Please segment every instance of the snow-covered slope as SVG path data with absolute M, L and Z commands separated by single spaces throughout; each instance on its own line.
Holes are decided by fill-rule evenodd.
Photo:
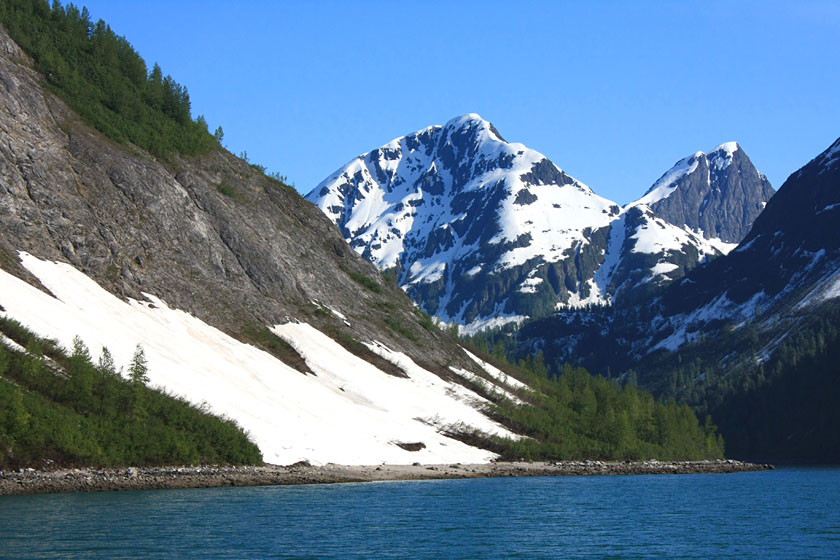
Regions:
M 594 194 L 590 188 L 569 176 L 541 154 L 520 144 L 506 142 L 492 125 L 473 113 L 451 120 L 443 126 L 433 126 L 395 140 L 346 164 L 316 187 L 307 197 L 338 225 L 352 246 L 382 269 L 395 268 L 401 285 L 425 310 L 448 322 L 468 324 L 506 316 L 511 319 L 528 314 L 528 306 L 567 301 L 590 271 L 559 270 L 560 276 L 542 286 L 533 274 L 539 265 L 559 263 L 588 243 L 591 231 L 608 225 L 618 214 L 619 206 Z
M 479 411 L 488 402 L 462 386 L 444 380 L 414 363 L 410 358 L 371 340 L 370 347 L 407 373 L 407 379 L 388 375 L 345 349 L 309 324 L 291 321 L 271 329 L 297 349 L 315 375 L 303 375 L 262 350 L 240 342 L 181 310 L 172 309 L 159 299 L 145 293 L 147 301 L 120 300 L 69 264 L 45 261 L 22 252 L 21 262 L 53 296 L 0 269 L 0 304 L 6 316 L 14 317 L 41 335 L 56 338 L 68 348 L 74 335 L 79 335 L 96 355 L 106 345 L 120 364 L 128 364 L 136 344 L 143 344 L 148 359 L 150 383 L 240 422 L 258 444 L 267 462 L 287 465 L 304 459 L 316 464 L 331 462 L 344 464 L 485 462 L 495 458 L 493 453 L 466 445 L 441 434 L 444 429 L 470 427 L 509 437 L 517 437 Z M 465 374 L 492 380 L 500 374 L 493 368 L 485 369 L 473 358 L 474 368 Z M 402 443 L 423 443 L 425 448 L 413 453 L 398 446 Z
M 716 243 L 703 237 L 689 228 L 676 226 L 656 215 L 647 205 L 635 203 L 623 209 L 620 217 L 611 224 L 603 262 L 593 276 L 594 293 L 599 295 L 591 303 L 604 303 L 623 299 L 637 300 L 650 294 L 653 289 L 672 280 L 680 278 L 689 270 L 710 258 L 715 258 L 722 254 Z

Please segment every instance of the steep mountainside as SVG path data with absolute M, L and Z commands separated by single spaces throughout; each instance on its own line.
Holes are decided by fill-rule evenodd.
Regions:
M 23 64 L 24 56 L 4 33 L 0 39 L 1 64 L 0 129 L 0 243 L 5 251 L 4 265 L 26 277 L 26 273 L 13 263 L 18 250 L 45 258 L 67 261 L 119 296 L 139 298 L 147 291 L 203 320 L 233 332 L 253 324 L 274 324 L 288 321 L 289 317 L 311 316 L 317 324 L 334 324 L 354 336 L 364 335 L 432 362 L 447 363 L 446 350 L 437 356 L 420 347 L 440 347 L 440 342 L 417 324 L 417 316 L 399 290 L 381 281 L 374 268 L 354 254 L 328 220 L 290 188 L 283 187 L 246 163 L 219 149 L 193 159 L 174 156 L 165 164 L 132 147 L 114 144 L 83 124 L 63 103 L 41 89 L 38 76 Z M 392 316 L 413 332 L 417 344 L 383 326 L 385 316 Z M 316 311 L 325 308 L 335 309 L 353 323 L 351 328 Z M 372 282 L 366 290 L 354 278 Z M 194 290 L 195 285 L 209 286 L 208 290 Z M 385 306 L 390 313 L 372 311 Z
M 662 314 L 675 324 L 684 325 L 684 330 L 676 329 L 671 338 L 676 344 L 681 333 L 713 320 L 742 321 L 770 313 L 785 315 L 793 308 L 802 309 L 840 295 L 840 232 L 837 228 L 840 204 L 840 139 L 825 151 L 789 178 L 773 198 L 743 241 L 728 257 L 700 268 L 662 295 Z
M 557 309 L 608 304 L 622 297 L 634 302 L 647 296 L 654 287 L 680 277 L 699 262 L 727 251 L 773 192 L 737 144 L 725 144 L 706 156 L 700 152 L 680 162 L 654 185 L 645 197 L 623 208 L 598 196 L 539 153 L 520 144 L 507 143 L 490 123 L 473 114 L 402 137 L 349 162 L 312 190 L 308 196 L 340 228 L 348 243 L 382 269 L 393 270 L 399 284 L 424 310 L 446 321 L 464 325 L 467 332 L 551 314 Z
M 88 126 L 45 88 L 28 58 L 0 27 L 0 309 L 42 335 L 58 338 L 67 348 L 78 333 L 96 355 L 107 344 L 121 366 L 127 364 L 137 342 L 145 345 L 152 383 L 237 420 L 253 435 L 269 462 L 336 461 L 355 463 L 487 460 L 495 455 L 463 444 L 441 433 L 449 425 L 474 426 L 489 432 L 507 432 L 478 411 L 489 405 L 473 379 L 490 376 L 453 341 L 435 328 L 397 287 L 383 279 L 371 264 L 354 253 L 322 213 L 291 190 L 220 148 L 196 157 L 171 156 L 163 162 L 132 145 L 119 145 Z M 426 445 L 415 453 L 397 445 L 404 441 Z
M 840 235 L 837 227 L 840 204 L 840 145 L 838 141 L 789 178 L 767 205 L 742 243 L 727 255 L 696 268 L 679 281 L 672 283 L 650 300 L 591 313 L 566 313 L 527 325 L 516 335 L 525 349 L 542 348 L 549 360 L 570 360 L 598 371 L 625 372 L 631 367 L 645 372 L 646 385 L 658 391 L 667 391 L 667 371 L 679 369 L 688 356 L 701 356 L 704 367 L 722 367 L 724 371 L 731 371 L 744 362 L 766 361 L 790 334 L 809 322 L 811 314 L 820 312 L 822 306 L 840 295 Z
M 748 157 L 737 143 L 729 142 L 719 146 L 707 154 L 699 152 L 680 160 L 667 172 L 634 204 L 646 204 L 660 217 L 673 224 L 687 227 L 709 239 L 717 239 L 733 246 L 741 241 L 774 192 L 767 179 L 757 171 Z

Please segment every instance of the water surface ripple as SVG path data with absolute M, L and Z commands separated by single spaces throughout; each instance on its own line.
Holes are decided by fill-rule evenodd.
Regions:
M 232 488 L 0 497 L 0 558 L 91 558 L 124 559 L 147 558 L 292 558 L 299 559 L 394 558 L 521 559 L 560 558 L 667 558 L 690 559 L 725 558 L 840 558 L 840 468 L 785 468 L 774 471 L 720 475 L 665 475 L 517 478 L 351 484 L 286 487 Z

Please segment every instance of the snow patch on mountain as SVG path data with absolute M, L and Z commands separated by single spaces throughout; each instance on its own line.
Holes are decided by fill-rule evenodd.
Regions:
M 817 162 L 822 168 L 819 173 L 822 174 L 832 168 L 840 159 L 840 139 L 838 139 L 822 154 L 817 158 Z
M 694 154 L 686 157 L 680 160 L 668 171 L 659 178 L 645 194 L 645 195 L 636 201 L 629 204 L 628 207 L 642 204 L 649 205 L 669 196 L 678 187 L 677 182 L 680 178 L 693 172 L 697 169 L 700 157 L 704 155 L 700 150 Z
M 666 349 L 672 351 L 678 350 L 683 344 L 696 342 L 700 331 L 697 327 L 711 321 L 723 319 L 737 321 L 733 328 L 741 328 L 746 321 L 754 317 L 757 311 L 767 300 L 766 294 L 762 291 L 755 294 L 746 302 L 739 304 L 734 302 L 728 298 L 725 292 L 709 303 L 696 309 L 689 313 L 670 317 L 667 321 L 674 330 L 671 334 L 650 347 L 649 352 L 653 352 L 660 349 Z M 663 321 L 660 316 L 659 321 Z
M 718 146 L 708 154 L 708 158 L 711 163 L 710 167 L 711 167 L 719 171 L 731 164 L 735 153 L 741 147 L 735 142 L 728 142 Z
M 474 354 L 467 350 L 462 348 L 469 358 L 479 365 L 485 372 L 497 381 L 506 386 L 511 387 L 514 389 L 528 389 L 528 386 L 524 383 L 508 375 L 491 364 L 483 360 Z
M 657 254 L 669 251 L 674 252 L 680 252 L 685 245 L 694 245 L 698 250 L 702 259 L 709 255 L 715 255 L 717 251 L 712 243 L 687 229 L 675 226 L 655 216 L 650 210 L 646 209 L 647 222 L 640 226 L 630 238 L 635 241 L 631 251 L 637 253 Z
M 67 348 L 78 334 L 95 355 L 107 345 L 118 364 L 128 364 L 137 343 L 143 344 L 148 362 L 150 383 L 197 404 L 206 403 L 212 412 L 234 419 L 250 433 L 268 463 L 290 464 L 304 459 L 318 465 L 330 462 L 346 464 L 488 462 L 496 455 L 441 435 L 440 431 L 455 424 L 511 437 L 515 435 L 477 411 L 487 402 L 458 384 L 447 382 L 420 367 L 405 356 L 375 344 L 376 352 L 402 367 L 408 379 L 391 376 L 345 350 L 342 346 L 307 324 L 291 322 L 271 329 L 295 347 L 316 375 L 303 375 L 264 351 L 242 343 L 183 311 L 173 309 L 152 294 L 144 294 L 148 301 L 120 300 L 68 264 L 43 260 L 21 252 L 21 263 L 56 297 L 52 297 L 0 269 L 0 304 L 5 310 L 4 315 L 15 318 L 40 335 L 55 338 Z M 423 441 L 427 448 L 409 453 L 395 443 Z
M 611 224 L 607 246 L 604 252 L 604 259 L 602 263 L 596 271 L 593 278 L 593 283 L 599 299 L 608 304 L 610 300 L 609 287 L 614 276 L 621 262 L 621 257 L 622 249 L 625 243 L 626 233 L 626 215 L 623 211 L 621 215 Z
M 460 335 L 464 335 L 471 336 L 483 330 L 503 327 L 510 324 L 520 324 L 529 318 L 523 315 L 507 314 L 499 312 L 498 314 L 491 314 L 488 317 L 477 319 L 465 325 L 458 325 L 458 331 Z

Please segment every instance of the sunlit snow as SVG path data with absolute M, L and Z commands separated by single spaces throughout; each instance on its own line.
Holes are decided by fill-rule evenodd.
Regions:
M 495 458 L 493 454 L 440 435 L 439 429 L 459 423 L 502 435 L 513 435 L 475 409 L 484 401 L 458 384 L 448 383 L 413 363 L 408 357 L 375 345 L 376 351 L 404 369 L 410 378 L 393 377 L 346 351 L 342 346 L 307 324 L 295 323 L 273 326 L 275 332 L 298 349 L 316 376 L 302 374 L 257 348 L 242 343 L 186 313 L 171 308 L 155 296 L 144 294 L 148 301 L 120 300 L 68 264 L 49 262 L 21 252 L 22 262 L 56 298 L 0 270 L 0 302 L 6 315 L 17 319 L 39 334 L 57 339 L 68 348 L 74 335 L 81 336 L 95 357 L 107 345 L 118 364 L 127 365 L 138 343 L 145 347 L 151 384 L 184 397 L 195 404 L 206 403 L 212 411 L 234 419 L 248 431 L 269 463 L 287 464 L 306 459 L 316 465 L 330 462 L 347 464 L 485 462 Z M 423 442 L 427 447 L 417 452 L 404 451 L 396 443 Z

